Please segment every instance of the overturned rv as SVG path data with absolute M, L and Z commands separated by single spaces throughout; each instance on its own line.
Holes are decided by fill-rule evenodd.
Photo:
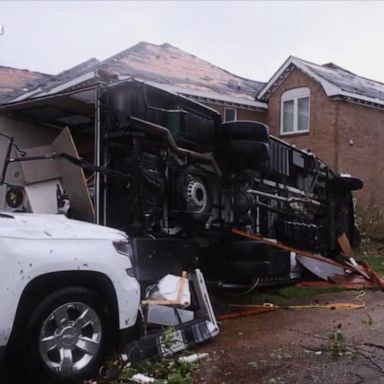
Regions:
M 151 282 L 159 269 L 166 273 L 173 272 L 169 269 L 174 263 L 187 270 L 198 264 L 209 283 L 222 286 L 247 285 L 258 279 L 259 285 L 289 281 L 297 276 L 292 269 L 295 262 L 291 252 L 274 248 L 263 242 L 247 240 L 233 234 L 232 228 L 255 234 L 332 258 L 340 252 L 337 238 L 344 232 L 353 244 L 355 227 L 351 191 L 363 188 L 360 179 L 338 175 L 311 152 L 299 150 L 269 135 L 267 125 L 251 121 L 235 121 L 224 123 L 216 111 L 157 85 L 131 79 L 118 82 L 92 85 L 87 88 L 51 90 L 31 98 L 27 95 L 1 107 L 0 133 L 7 136 L 0 138 L 3 167 L 2 179 L 5 183 L 0 193 L 1 210 L 53 213 L 64 211 L 71 217 L 123 229 L 132 237 L 138 278 L 143 281 Z

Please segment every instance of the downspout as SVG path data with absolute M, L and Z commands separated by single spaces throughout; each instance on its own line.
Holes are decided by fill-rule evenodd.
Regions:
M 337 229 L 336 226 L 336 214 L 337 216 L 336 207 L 336 202 L 334 198 L 329 198 L 329 202 L 327 205 L 327 220 L 329 224 L 327 234 L 329 250 L 330 249 L 332 254 L 337 250 L 337 237 L 336 233 Z M 333 128 L 334 130 L 333 134 L 334 142 L 333 167 L 338 174 L 339 170 L 339 112 L 340 107 L 339 100 L 332 99 L 335 104 L 335 116 Z

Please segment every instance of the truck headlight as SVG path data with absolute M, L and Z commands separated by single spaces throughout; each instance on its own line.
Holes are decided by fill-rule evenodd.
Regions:
M 130 244 L 128 240 L 120 240 L 116 241 L 113 241 L 113 245 L 117 252 L 130 258 L 131 258 L 132 254 L 132 249 Z
M 131 267 L 132 265 L 132 249 L 130 244 L 128 240 L 120 240 L 118 241 L 113 241 L 113 245 L 116 251 L 121 254 L 128 257 L 129 258 L 131 262 Z M 133 277 L 135 277 L 135 272 L 133 267 L 125 269 L 125 270 L 128 276 Z

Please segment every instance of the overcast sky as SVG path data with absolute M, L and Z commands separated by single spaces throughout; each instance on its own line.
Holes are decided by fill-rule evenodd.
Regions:
M 354 1 L 298 1 L 245 1 L 117 1 L 0 1 L 0 23 L 3 27 L 3 32 L 0 36 L 0 65 L 8 66 L 50 73 L 57 73 L 92 57 L 104 59 L 142 41 L 158 44 L 169 43 L 238 75 L 266 82 L 290 54 L 320 64 L 333 62 L 362 76 L 384 82 L 384 2 Z

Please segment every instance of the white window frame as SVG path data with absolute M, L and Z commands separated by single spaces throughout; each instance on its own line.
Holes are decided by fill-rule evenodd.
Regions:
M 224 122 L 231 121 L 236 121 L 237 119 L 237 109 L 232 107 L 225 107 L 224 110 L 224 114 L 223 118 Z M 232 120 L 226 120 L 226 111 L 229 110 L 233 110 L 234 112 L 234 119 Z
M 310 89 L 307 87 L 301 87 L 286 91 L 281 95 L 280 118 L 280 135 L 290 135 L 295 134 L 308 133 L 310 129 Z M 309 98 L 308 107 L 308 129 L 304 130 L 298 130 L 298 100 L 304 98 Z M 293 131 L 289 132 L 285 132 L 283 129 L 284 125 L 284 102 L 292 100 L 294 104 L 293 115 Z

